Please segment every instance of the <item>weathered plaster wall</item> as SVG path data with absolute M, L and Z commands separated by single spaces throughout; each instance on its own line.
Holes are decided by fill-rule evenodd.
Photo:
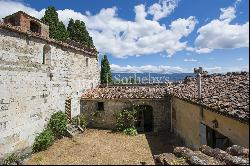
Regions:
M 213 129 L 229 138 L 232 143 L 246 147 L 249 147 L 249 125 L 245 124 L 233 119 L 229 118 L 203 108 L 203 118 L 201 112 L 201 107 L 187 102 L 174 97 L 173 100 L 173 109 L 175 113 L 173 113 L 175 118 L 173 118 L 173 123 L 174 131 L 185 140 L 186 145 L 196 149 L 201 146 L 200 133 L 200 124 L 201 122 L 209 127 L 213 128 L 213 124 L 212 121 L 216 119 L 218 122 L 218 128 Z
M 43 47 L 47 44 L 44 40 L 36 39 L 2 29 L 0 29 L 0 159 L 8 153 L 24 149 L 30 147 L 33 143 L 34 139 L 43 129 L 46 125 L 50 116 L 54 112 L 65 110 L 65 101 L 68 97 L 72 98 L 72 117 L 80 113 L 80 97 L 84 91 L 98 85 L 99 81 L 98 61 L 96 57 L 72 50 L 68 50 L 56 45 L 48 45 L 51 49 L 50 56 L 50 64 L 42 64 L 43 60 Z M 89 58 L 89 63 L 86 67 L 86 58 Z M 54 74 L 51 81 L 50 77 L 50 73 Z
M 155 132 L 163 130 L 168 130 L 170 127 L 170 116 L 169 105 L 167 101 L 165 100 L 142 99 L 133 99 L 127 100 L 123 99 L 117 100 L 84 100 L 84 98 L 81 102 L 81 113 L 85 114 L 88 118 L 90 123 L 89 125 L 90 127 L 94 127 L 108 129 L 114 129 L 116 124 L 116 119 L 114 115 L 123 109 L 127 107 L 131 106 L 131 104 L 140 105 L 147 105 L 152 106 L 153 110 L 153 129 Z M 100 102 L 104 102 L 104 111 L 97 111 L 97 103 Z M 96 112 L 100 114 L 96 117 L 92 115 Z

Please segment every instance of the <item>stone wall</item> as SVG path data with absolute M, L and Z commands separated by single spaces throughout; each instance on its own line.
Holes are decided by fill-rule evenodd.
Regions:
M 80 98 L 83 92 L 88 89 L 93 88 L 99 84 L 99 78 L 98 61 L 97 56 L 90 55 L 74 50 L 66 49 L 62 46 L 53 44 L 47 44 L 46 41 L 0 28 L 0 159 L 9 153 L 22 150 L 31 147 L 35 138 L 45 127 L 52 113 L 65 110 L 65 101 L 68 97 L 72 99 L 72 105 L 71 107 L 72 117 L 80 113 Z M 45 44 L 47 49 L 45 56 L 45 65 L 43 59 Z M 89 64 L 86 64 L 87 60 Z
M 173 101 L 172 105 L 173 111 L 173 127 L 176 134 L 177 134 L 185 140 L 186 145 L 197 150 L 202 144 L 200 127 L 201 123 L 211 128 L 229 138 L 231 144 L 239 145 L 245 147 L 249 148 L 249 125 L 233 119 L 229 117 L 224 116 L 210 110 L 203 108 L 202 107 L 185 101 L 177 98 L 173 96 Z M 215 119 L 218 123 L 218 127 L 214 128 L 213 122 Z
M 161 99 L 134 99 L 106 100 L 88 100 L 82 99 L 81 102 L 81 113 L 85 114 L 88 118 L 89 124 L 90 122 L 89 127 L 92 127 L 106 129 L 114 129 L 116 124 L 116 119 L 114 115 L 123 109 L 128 107 L 132 104 L 139 105 L 148 105 L 152 107 L 153 109 L 153 131 L 155 132 L 160 131 L 164 131 L 169 130 L 170 126 L 170 117 L 169 104 L 167 100 Z M 104 102 L 104 111 L 98 111 L 97 108 L 97 103 L 99 102 Z M 92 115 L 96 113 L 96 117 Z

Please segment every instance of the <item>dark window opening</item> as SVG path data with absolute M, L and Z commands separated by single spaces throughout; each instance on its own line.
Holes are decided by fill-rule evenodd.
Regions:
M 229 139 L 227 137 L 207 126 L 206 129 L 207 141 L 207 145 L 213 148 L 219 148 L 223 150 L 224 150 L 229 147 Z
M 42 64 L 46 64 L 50 65 L 51 61 L 51 49 L 49 45 L 45 45 L 43 48 L 43 55 Z
M 207 145 L 211 147 L 212 148 L 219 148 L 223 150 L 224 150 L 230 146 L 231 144 L 229 139 L 225 136 L 212 128 L 209 127 L 202 123 L 200 125 L 200 136 L 201 144 L 203 145 Z
M 30 21 L 30 30 L 35 33 L 40 33 L 40 25 L 37 23 L 33 21 Z
M 16 24 L 15 17 L 11 17 L 8 19 L 8 24 L 9 22 L 12 26 L 16 26 Z
M 100 111 L 104 111 L 104 102 L 98 102 L 97 105 L 97 110 Z
M 89 63 L 89 58 L 86 58 L 86 67 L 88 67 Z

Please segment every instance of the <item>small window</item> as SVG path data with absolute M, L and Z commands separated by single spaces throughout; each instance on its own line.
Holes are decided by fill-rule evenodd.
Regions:
M 36 33 L 40 33 L 40 25 L 37 23 L 33 21 L 30 21 L 30 29 L 31 31 Z
M 89 61 L 89 58 L 86 58 L 86 67 L 88 67 L 89 63 L 88 65 Z
M 97 105 L 97 110 L 100 111 L 104 111 L 104 102 L 98 102 Z

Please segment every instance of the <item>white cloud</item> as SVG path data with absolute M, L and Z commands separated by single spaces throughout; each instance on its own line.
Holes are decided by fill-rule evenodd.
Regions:
M 243 61 L 245 59 L 242 58 L 238 58 L 235 60 L 239 61 Z
M 221 8 L 220 11 L 221 9 L 221 14 L 219 18 L 221 20 L 225 20 L 229 21 L 233 20 L 236 16 L 235 15 L 236 12 L 234 7 L 230 7 L 226 8 Z
M 177 6 L 178 4 L 178 0 L 161 0 L 157 3 L 154 3 L 153 5 L 149 7 L 148 13 L 152 15 L 153 15 L 153 20 L 158 20 L 167 16 L 174 11 L 174 10 Z
M 184 69 L 178 66 L 173 67 L 171 66 L 162 66 L 164 65 L 156 66 L 151 65 L 139 66 L 131 66 L 129 65 L 125 66 L 121 66 L 114 64 L 110 64 L 112 72 L 121 73 L 159 73 L 163 74 L 168 73 L 179 73 L 184 72 Z
M 184 59 L 185 62 L 197 62 L 198 60 L 191 58 L 193 59 Z
M 40 18 L 44 15 L 45 11 L 45 9 L 43 9 L 39 11 L 38 11 L 35 9 L 23 4 L 19 2 L 13 1 L 0 0 L 0 19 L 4 18 L 6 16 L 14 13 L 18 11 L 24 11 L 29 14 L 38 18 Z
M 247 23 L 241 25 L 239 24 L 230 24 L 232 20 L 236 17 L 235 12 L 236 14 L 235 7 L 221 8 L 221 13 L 219 19 L 215 19 L 203 26 L 198 29 L 198 36 L 195 41 L 196 52 L 199 53 L 209 53 L 213 51 L 215 49 L 231 49 L 236 48 L 249 47 L 249 22 L 245 22 Z
M 98 14 L 92 15 L 87 11 L 85 16 L 85 14 L 69 9 L 57 10 L 59 18 L 66 26 L 70 18 L 77 19 L 84 21 L 90 34 L 93 38 L 94 43 L 99 52 L 112 54 L 114 57 L 123 58 L 130 56 L 140 56 L 148 54 L 165 53 L 169 56 L 173 55 L 178 51 L 184 50 L 187 46 L 187 42 L 183 41 L 183 38 L 188 36 L 192 32 L 197 21 L 193 16 L 186 18 L 180 18 L 172 22 L 168 28 L 165 25 L 153 20 L 146 19 L 147 13 L 145 10 L 145 6 L 141 4 L 142 5 L 135 6 L 135 21 L 130 21 L 122 19 L 117 16 L 117 8 L 115 7 L 100 10 Z M 4 17 L 19 10 L 22 10 L 35 17 L 40 18 L 43 16 L 45 9 L 38 11 L 28 6 L 16 1 L 0 1 L 0 16 Z
M 213 67 L 204 67 L 205 72 L 206 71 L 208 71 L 209 74 L 216 73 L 222 73 L 231 72 L 235 72 L 248 71 L 249 73 L 249 66 L 240 66 L 228 67 L 224 67 L 217 66 Z

